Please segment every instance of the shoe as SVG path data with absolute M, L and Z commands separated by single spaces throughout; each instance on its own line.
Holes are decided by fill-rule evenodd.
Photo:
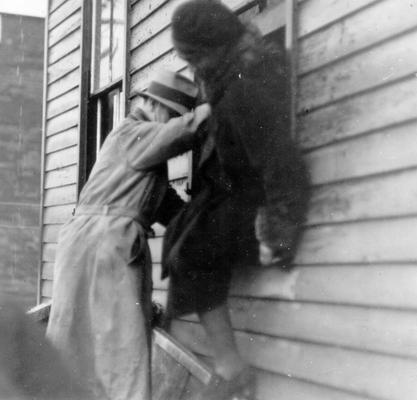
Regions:
M 214 375 L 210 382 L 208 383 L 207 387 L 203 390 L 201 400 L 255 400 L 256 382 L 256 376 L 251 368 L 247 367 L 236 376 L 230 380 L 226 380 L 218 375 Z

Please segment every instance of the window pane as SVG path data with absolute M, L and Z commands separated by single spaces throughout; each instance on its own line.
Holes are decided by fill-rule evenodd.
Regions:
M 93 43 L 93 66 L 92 66 L 94 78 L 92 84 L 92 90 L 95 91 L 122 77 L 123 73 L 124 63 L 123 59 L 124 55 L 124 48 L 125 4 L 125 0 L 96 0 L 94 14 L 95 15 L 94 22 L 95 25 Z
M 111 69 L 111 80 L 113 81 L 120 77 L 122 77 L 124 64 L 123 60 L 124 54 L 124 32 L 125 18 L 124 1 L 122 0 L 117 1 L 113 0 L 113 13 L 112 36 Z

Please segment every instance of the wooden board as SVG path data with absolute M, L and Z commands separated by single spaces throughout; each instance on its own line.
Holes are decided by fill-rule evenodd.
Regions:
M 68 205 L 61 205 L 57 206 L 45 207 L 43 217 L 43 224 L 61 224 L 67 221 L 71 216 L 73 210 L 76 204 L 70 204 Z
M 45 173 L 44 184 L 44 189 L 56 188 L 58 187 L 72 184 L 76 184 L 78 176 L 78 170 L 77 165 L 71 165 L 71 166 L 56 170 L 49 171 Z
M 144 20 L 142 19 L 140 23 L 135 25 L 131 30 L 131 42 L 132 46 L 131 49 L 133 50 L 137 48 L 147 41 L 152 39 L 158 33 L 170 26 L 171 21 L 171 17 L 175 9 L 181 4 L 185 2 L 185 0 L 172 0 L 167 2 L 160 7 L 157 12 L 150 15 Z
M 286 19 L 287 18 L 286 11 L 286 0 L 276 0 L 274 1 L 267 1 L 265 9 L 253 18 L 251 19 L 251 23 L 258 27 L 262 35 L 267 35 L 285 26 L 287 22 Z
M 257 389 L 257 394 L 256 398 L 259 400 L 274 400 L 278 399 L 293 400 L 375 400 L 367 396 L 352 393 L 348 391 L 338 390 L 327 385 L 314 384 L 305 380 L 301 380 L 297 379 L 292 376 L 288 376 L 275 374 L 264 371 L 259 371 L 257 375 L 258 382 Z
M 67 0 L 59 9 L 49 15 L 48 20 L 48 29 L 50 30 L 54 28 L 80 9 L 81 5 L 80 0 Z
M 62 224 L 47 224 L 49 225 L 44 225 L 43 231 L 42 242 L 45 243 L 57 243 L 60 230 L 62 226 Z
M 154 329 L 152 369 L 152 398 L 155 400 L 184 400 L 184 393 L 194 392 L 192 397 L 194 400 L 201 399 L 198 395 L 212 377 L 212 371 L 199 360 L 195 356 L 162 330 Z
M 74 51 L 80 47 L 81 43 L 81 30 L 76 30 L 71 33 L 55 45 L 48 48 L 48 65 L 50 66 L 66 56 L 68 54 Z
M 417 387 L 415 383 L 415 369 L 416 361 L 412 360 L 371 353 L 365 353 L 347 349 L 321 345 L 241 332 L 236 332 L 237 341 L 241 352 L 248 361 L 253 365 L 264 370 L 332 387 L 371 397 L 401 400 L 405 398 L 417 396 Z M 173 334 L 179 341 L 199 354 L 210 354 L 210 347 L 201 328 L 198 324 L 179 321 L 175 321 L 173 328 Z
M 417 169 L 406 170 L 406 171 L 389 174 L 366 179 L 324 186 L 314 189 L 307 218 L 307 225 L 313 225 L 371 219 L 412 216 L 417 214 Z
M 339 61 L 299 78 L 298 85 L 299 96 L 297 110 L 299 112 L 305 109 L 313 110 L 316 108 L 348 96 L 374 88 L 405 77 L 414 75 L 417 63 L 417 49 L 415 45 L 417 41 L 417 32 L 413 32 L 392 39 L 368 50 Z
M 41 282 L 41 292 L 42 296 L 45 296 L 51 298 L 52 296 L 52 294 L 53 282 L 49 280 L 45 279 L 44 278 Z
M 67 148 L 75 145 L 78 143 L 78 139 L 79 133 L 77 127 L 73 127 L 65 131 L 48 137 L 47 136 L 45 147 L 45 153 L 49 153 Z
M 133 3 L 132 1 L 133 5 L 131 9 L 130 16 L 131 20 L 130 21 L 130 26 L 132 30 L 135 26 L 147 18 L 151 15 L 163 5 L 169 2 L 169 0 L 140 0 Z
M 77 198 L 77 185 L 72 183 L 71 185 L 63 186 L 47 189 L 44 192 L 44 206 L 62 205 L 67 204 L 72 204 L 76 202 Z
M 77 68 L 78 68 L 81 62 L 81 57 L 80 48 L 78 47 L 71 52 L 66 55 L 54 64 L 48 68 L 48 84 L 50 85 L 57 80 L 62 78 L 66 75 L 72 72 Z
M 357 178 L 408 168 L 414 168 L 417 164 L 417 141 L 415 132 L 417 131 L 417 120 L 411 122 L 378 131 L 373 134 L 355 137 L 351 139 L 314 150 L 305 155 L 305 159 L 308 165 L 313 185 L 327 184 L 353 178 Z
M 303 74 L 317 68 L 379 43 L 384 40 L 394 37 L 416 26 L 417 22 L 417 0 L 406 1 L 386 0 L 374 3 L 369 7 L 345 19 L 318 31 L 313 35 L 300 39 L 298 45 L 298 73 Z M 375 25 L 374 21 L 378 21 Z
M 185 177 L 188 176 L 189 164 L 189 159 L 190 155 L 188 153 L 181 155 L 172 159 L 168 160 L 168 178 L 169 180 L 180 179 Z
M 49 262 L 46 262 L 42 263 L 42 279 L 49 280 L 53 280 L 54 270 L 54 263 Z
M 55 117 L 48 120 L 46 124 L 46 136 L 48 136 L 62 132 L 74 127 L 78 125 L 79 117 L 79 108 L 77 106 L 60 115 Z
M 64 4 L 64 3 L 69 0 L 50 0 L 49 5 L 49 14 L 52 15 L 52 13 Z
M 168 53 L 162 56 L 156 60 L 151 64 L 143 68 L 136 68 L 136 65 L 132 63 L 131 78 L 131 87 L 130 94 L 136 90 L 141 90 L 145 88 L 153 76 L 158 70 L 163 69 L 171 69 L 177 71 L 182 69 L 187 66 L 187 63 L 178 57 L 176 53 L 173 50 Z
M 302 37 L 308 34 L 310 35 L 315 31 L 324 27 L 340 19 L 348 16 L 380 0 L 346 0 L 342 1 L 338 0 L 310 0 L 299 3 L 298 13 L 298 36 Z
M 49 171 L 66 167 L 77 163 L 78 155 L 78 146 L 73 146 L 63 150 L 57 151 L 53 153 L 46 155 L 45 164 L 45 171 Z
M 354 223 L 342 223 L 306 228 L 299 249 L 295 259 L 295 263 L 301 265 L 311 264 L 316 265 L 342 263 L 376 263 L 417 262 L 417 248 L 414 244 L 414 239 L 417 234 L 417 218 L 413 217 L 382 220 L 359 221 Z M 161 238 L 149 240 L 152 256 L 154 262 L 160 262 L 162 242 Z M 392 238 L 402 238 L 395 241 Z
M 77 67 L 70 72 L 54 82 L 48 86 L 48 93 L 47 97 L 48 101 L 50 101 L 55 98 L 73 89 L 78 87 L 80 82 L 80 69 Z M 73 54 L 78 54 L 76 52 Z M 62 59 L 65 60 L 66 58 Z
M 415 95 L 417 88 L 417 82 L 414 78 L 383 87 L 377 90 L 347 99 L 304 115 L 300 115 L 298 119 L 297 137 L 303 148 L 312 148 L 331 143 L 335 141 L 378 130 L 385 129 L 392 125 L 416 118 L 417 99 Z
M 290 272 L 284 272 L 278 268 L 274 267 L 267 268 L 258 266 L 254 266 L 246 271 L 237 271 L 232 281 L 230 293 L 231 297 L 261 298 L 276 301 L 284 300 L 288 301 L 321 303 L 336 305 L 351 305 L 363 307 L 381 307 L 391 309 L 417 310 L 417 300 L 415 294 L 417 283 L 417 263 L 411 264 L 398 264 L 383 265 L 351 264 L 296 267 Z M 168 280 L 160 281 L 160 264 L 153 264 L 153 284 L 159 298 L 163 300 L 165 299 Z
M 47 108 L 47 118 L 48 120 L 52 118 L 60 115 L 76 107 L 78 108 L 78 105 L 80 101 L 80 91 L 77 85 L 75 88 L 68 91 L 52 100 L 48 101 Z
M 295 260 L 296 264 L 316 264 L 382 262 L 412 262 L 417 261 L 417 248 L 414 244 L 414 239 L 417 234 L 417 217 L 409 217 L 408 218 L 367 221 L 343 224 L 338 224 L 306 229 Z
M 48 45 L 51 47 L 55 45 L 61 41 L 72 33 L 80 28 L 81 24 L 81 10 L 80 7 L 77 11 L 65 19 L 61 23 L 51 30 L 49 31 L 48 38 Z
M 131 59 L 130 63 L 131 69 L 134 68 L 135 70 L 143 68 L 151 63 L 158 58 L 164 55 L 172 50 L 171 33 L 169 29 L 165 29 L 157 34 L 151 41 L 148 41 L 141 46 L 131 51 Z
M 48 262 L 52 262 L 55 260 L 56 250 L 56 243 L 45 243 L 47 244 L 43 244 L 42 259 L 42 261 Z
M 230 311 L 233 327 L 237 330 L 289 339 L 343 347 L 353 349 L 403 357 L 411 357 L 417 360 L 417 337 L 413 333 L 417 328 L 417 311 L 404 311 L 347 306 L 331 304 L 321 304 L 279 301 L 259 300 L 251 298 L 238 298 L 234 297 L 229 300 Z M 181 320 L 192 322 L 198 322 L 198 318 L 195 314 L 181 318 Z

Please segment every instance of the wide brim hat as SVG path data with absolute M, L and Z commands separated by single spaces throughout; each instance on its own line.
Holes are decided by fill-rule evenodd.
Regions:
M 147 89 L 137 92 L 137 94 L 145 98 L 150 98 L 177 112 L 181 115 L 191 111 L 196 105 L 198 93 L 198 87 L 194 82 L 179 73 L 167 70 L 162 70 L 157 73 L 151 81 Z

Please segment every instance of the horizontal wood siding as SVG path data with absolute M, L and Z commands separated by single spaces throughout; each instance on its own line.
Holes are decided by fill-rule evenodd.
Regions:
M 417 232 L 417 136 L 417 83 L 415 76 L 417 65 L 417 2 L 390 0 L 304 0 L 298 2 L 297 19 L 298 56 L 297 138 L 303 150 L 311 174 L 313 195 L 302 242 L 292 272 L 283 272 L 276 268 L 255 268 L 235 276 L 231 287 L 230 310 L 239 345 L 245 357 L 257 368 L 259 379 L 257 398 L 263 400 L 280 398 L 301 400 L 322 399 L 382 399 L 397 400 L 416 397 L 417 334 L 417 254 L 415 243 Z M 163 66 L 182 70 L 186 65 L 175 54 L 169 41 L 169 18 L 174 2 L 161 0 L 155 2 L 141 1 L 133 2 L 131 21 L 133 43 L 131 48 L 132 62 L 130 66 L 132 90 L 144 87 L 154 71 Z M 210 357 L 210 347 L 195 315 L 190 315 L 174 322 L 173 333 L 184 344 L 203 357 Z M 159 280 L 163 229 L 157 228 L 157 237 L 150 242 L 153 259 L 154 300 L 166 303 L 167 281 Z M 266 34 L 271 15 L 282 19 L 283 3 L 270 2 L 267 10 L 254 18 Z M 188 160 L 180 157 L 170 161 L 170 179 L 179 179 L 188 172 Z
M 75 204 L 77 195 L 79 132 L 78 128 L 80 112 L 79 106 L 80 102 L 81 25 L 82 11 L 82 2 L 78 0 L 52 0 L 49 5 L 48 24 L 47 83 L 46 93 L 45 132 L 43 191 L 43 214 L 42 241 L 40 298 L 43 303 L 51 298 L 55 248 L 60 227 L 68 218 Z
M 394 0 L 367 1 L 305 0 L 298 3 L 298 67 L 297 136 L 310 169 L 313 186 L 313 196 L 304 234 L 293 271 L 288 273 L 269 268 L 235 277 L 231 291 L 230 309 L 239 345 L 244 355 L 259 369 L 268 371 L 268 395 L 262 388 L 257 397 L 275 399 L 272 388 L 280 382 L 281 397 L 298 399 L 325 398 L 403 399 L 417 397 L 414 371 L 417 364 L 416 322 L 417 256 L 414 241 L 417 223 L 415 203 L 416 196 L 417 124 L 417 83 L 415 76 L 417 65 L 417 1 L 399 3 Z M 175 322 L 174 329 L 178 337 L 199 353 L 210 357 L 210 348 L 194 315 Z M 155 280 L 160 299 L 164 297 L 165 282 Z M 320 394 L 305 389 L 306 382 Z

